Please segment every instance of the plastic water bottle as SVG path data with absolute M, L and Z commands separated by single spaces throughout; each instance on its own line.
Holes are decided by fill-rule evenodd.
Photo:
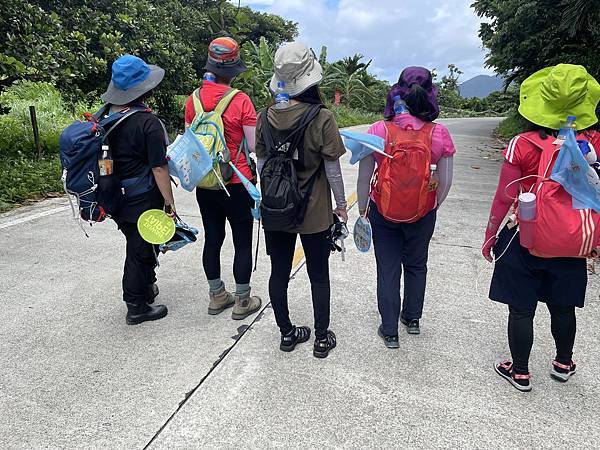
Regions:
M 286 90 L 284 81 L 277 81 L 277 88 L 274 93 L 275 102 L 274 109 L 286 109 L 289 105 L 289 95 Z
M 401 98 L 400 96 L 396 96 L 394 97 L 393 98 L 394 102 L 393 107 L 394 108 L 394 112 L 396 115 L 403 114 L 409 114 L 410 112 L 406 104 Z
M 557 139 L 562 141 L 566 140 L 568 133 L 569 129 L 573 129 L 575 133 L 576 136 L 577 134 L 576 116 L 568 116 L 566 122 L 562 125 L 558 135 Z
M 530 192 L 519 194 L 518 201 L 519 233 L 519 238 L 521 246 L 529 249 L 533 247 L 535 239 L 535 222 L 537 214 L 537 199 L 535 194 Z
M 203 77 L 203 80 L 206 81 L 216 83 L 216 75 L 210 72 L 206 72 Z
M 113 160 L 112 155 L 110 149 L 108 145 L 102 145 L 102 152 L 101 157 L 98 161 L 99 171 L 99 176 L 107 176 L 113 174 Z
M 439 176 L 437 172 L 437 164 L 431 164 L 430 167 L 430 172 L 429 189 L 430 191 L 434 191 L 438 189 L 439 185 Z

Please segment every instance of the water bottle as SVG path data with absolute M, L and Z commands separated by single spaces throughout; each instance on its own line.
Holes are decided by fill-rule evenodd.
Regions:
M 277 81 L 277 88 L 274 93 L 275 102 L 274 109 L 286 109 L 289 105 L 289 95 L 286 90 L 284 81 Z
M 530 192 L 519 194 L 518 201 L 519 235 L 519 238 L 521 246 L 529 249 L 534 246 L 535 221 L 537 214 L 537 199 L 535 194 Z
M 206 81 L 214 83 L 216 83 L 216 77 L 213 73 L 209 72 L 206 72 L 203 77 L 203 80 Z
M 566 140 L 568 133 L 569 129 L 573 129 L 575 133 L 576 136 L 577 134 L 576 116 L 568 116 L 566 122 L 562 125 L 558 135 L 557 139 L 562 141 Z
M 438 189 L 439 183 L 439 176 L 437 173 L 437 164 L 432 164 L 431 163 L 430 168 L 429 190 L 430 191 L 434 191 Z
M 394 97 L 393 98 L 394 102 L 393 106 L 394 110 L 395 115 L 405 114 L 409 114 L 410 112 L 406 104 L 401 98 L 399 95 Z
M 99 176 L 107 176 L 113 174 L 113 162 L 112 155 L 110 149 L 108 145 L 102 145 L 101 157 L 98 161 L 99 171 Z

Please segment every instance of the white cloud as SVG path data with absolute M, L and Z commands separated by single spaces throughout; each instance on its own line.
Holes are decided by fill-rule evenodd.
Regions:
M 448 64 L 455 64 L 464 71 L 463 80 L 476 75 L 491 72 L 483 67 L 484 52 L 477 34 L 480 21 L 470 7 L 471 0 L 248 0 L 243 3 L 299 22 L 300 40 L 313 47 L 317 53 L 322 45 L 327 45 L 329 58 L 333 60 L 361 52 L 367 59 L 372 59 L 372 71 L 382 78 L 395 82 L 403 67 L 417 65 L 438 69 L 439 74 L 445 73 Z

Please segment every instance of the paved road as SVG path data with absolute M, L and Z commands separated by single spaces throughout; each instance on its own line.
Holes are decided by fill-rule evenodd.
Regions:
M 488 137 L 496 119 L 446 120 L 458 146 L 455 186 L 441 212 L 431 252 L 430 277 L 421 336 L 401 335 L 399 352 L 386 350 L 376 336 L 377 320 L 374 254 L 361 255 L 350 244 L 346 263 L 337 255 L 332 258 L 332 328 L 338 334 L 339 346 L 326 361 L 313 358 L 311 345 L 300 346 L 292 355 L 278 351 L 278 334 L 271 309 L 238 324 L 225 315 L 210 317 L 206 314 L 207 294 L 198 244 L 163 258 L 159 274 L 162 301 L 169 306 L 169 316 L 159 322 L 132 327 L 125 326 L 120 286 L 124 239 L 111 223 L 94 227 L 88 240 L 69 218 L 64 199 L 56 199 L 0 216 L 0 303 L 2 307 L 0 334 L 0 448 L 144 448 L 216 448 L 313 447 L 336 448 L 399 447 L 549 447 L 599 448 L 600 364 L 598 353 L 600 330 L 599 276 L 591 277 L 586 308 L 580 312 L 576 358 L 582 369 L 568 385 L 558 385 L 546 375 L 552 352 L 548 313 L 541 307 L 536 322 L 536 342 L 532 357 L 534 391 L 526 395 L 517 392 L 491 372 L 495 357 L 507 354 L 505 308 L 485 300 L 491 270 L 478 255 L 481 237 L 498 172 L 498 143 Z M 291 311 L 297 323 L 312 324 L 307 275 L 303 267 L 290 283 Z M 263 249 L 253 281 L 255 292 L 266 297 L 269 264 Z M 191 224 L 201 225 L 192 194 L 178 193 L 179 210 Z M 357 168 L 344 163 L 347 194 L 353 193 Z M 232 250 L 229 243 L 224 250 L 223 267 L 230 267 Z M 350 214 L 352 224 L 358 215 L 355 207 Z

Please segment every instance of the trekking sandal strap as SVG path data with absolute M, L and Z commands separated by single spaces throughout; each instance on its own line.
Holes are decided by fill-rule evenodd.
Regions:
M 570 365 L 566 365 L 559 362 L 555 360 L 552 361 L 553 366 L 564 370 L 571 370 L 575 362 L 571 361 Z

